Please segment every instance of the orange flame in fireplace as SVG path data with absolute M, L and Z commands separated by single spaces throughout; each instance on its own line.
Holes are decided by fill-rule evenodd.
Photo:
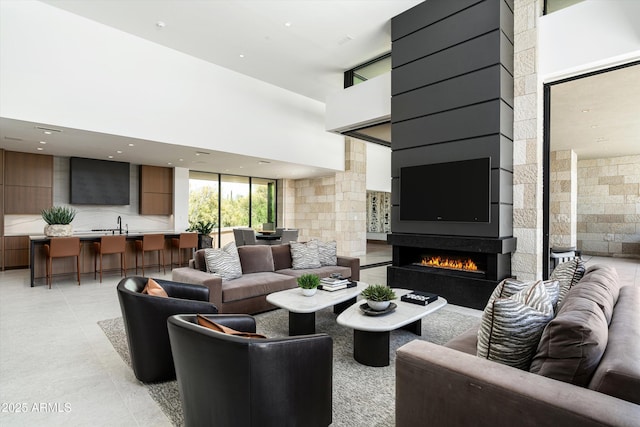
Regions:
M 423 257 L 421 261 L 421 265 L 426 266 L 455 269 L 474 271 L 478 271 L 478 268 L 474 261 L 468 258 L 462 259 L 449 258 L 438 256 L 432 256 L 428 257 Z

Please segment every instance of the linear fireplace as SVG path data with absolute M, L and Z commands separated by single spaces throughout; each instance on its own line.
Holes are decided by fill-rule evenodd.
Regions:
M 515 249 L 516 238 L 496 238 L 466 237 L 392 233 L 388 238 L 388 242 L 393 245 L 393 259 L 392 266 L 388 267 L 388 285 L 398 287 L 402 287 L 439 294 L 453 304 L 479 309 L 483 309 L 491 293 L 500 280 L 511 276 L 511 254 Z

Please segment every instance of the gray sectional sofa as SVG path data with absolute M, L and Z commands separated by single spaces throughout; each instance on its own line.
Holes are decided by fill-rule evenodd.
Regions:
M 277 308 L 266 301 L 266 296 L 274 292 L 297 287 L 296 277 L 306 273 L 316 274 L 321 278 L 329 276 L 333 273 L 338 273 L 345 277 L 355 281 L 359 280 L 360 274 L 360 258 L 337 256 L 337 265 L 308 269 L 293 269 L 291 253 L 289 244 L 282 245 L 253 245 L 237 247 L 242 269 L 242 277 L 230 280 L 224 280 L 219 276 L 207 272 L 205 260 L 205 250 L 197 251 L 194 259 L 190 261 L 190 266 L 174 269 L 172 273 L 172 281 L 203 285 L 210 289 L 210 302 L 216 305 L 220 313 L 236 313 L 253 314 Z
M 396 425 L 400 427 L 420 425 L 447 426 L 640 426 L 640 287 L 632 285 L 619 287 L 616 270 L 607 266 L 594 266 L 589 269 L 581 280 L 569 291 L 555 317 L 546 327 L 533 360 L 530 372 L 476 357 L 477 328 L 472 329 L 441 346 L 424 341 L 415 340 L 398 349 L 396 363 Z M 606 347 L 599 357 L 588 356 L 600 345 Z

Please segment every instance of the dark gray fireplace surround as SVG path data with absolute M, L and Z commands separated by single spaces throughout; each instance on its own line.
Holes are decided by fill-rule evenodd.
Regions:
M 393 247 L 393 263 L 388 269 L 388 285 L 436 293 L 448 299 L 450 303 L 480 309 L 484 307 L 491 292 L 499 281 L 511 275 L 511 255 L 516 248 L 512 222 L 513 206 L 513 0 L 427 0 L 392 19 L 392 89 L 391 112 L 392 134 L 392 206 L 391 232 L 387 240 Z M 490 222 L 401 221 L 400 169 L 407 167 L 475 159 L 490 158 L 491 192 Z M 433 254 L 439 252 L 445 255 L 469 256 L 479 263 L 479 272 L 437 269 L 415 265 L 425 253 Z M 428 185 L 425 185 L 424 199 L 429 199 Z

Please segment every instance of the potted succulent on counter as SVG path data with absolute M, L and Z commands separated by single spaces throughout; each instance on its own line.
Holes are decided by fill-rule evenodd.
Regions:
M 200 220 L 200 221 L 190 223 L 190 227 L 186 231 L 194 231 L 198 233 L 198 249 L 208 248 L 212 248 L 212 238 L 210 235 L 215 227 L 214 223 Z
M 308 296 L 312 296 L 316 293 L 318 285 L 320 284 L 320 279 L 317 275 L 313 274 L 303 274 L 297 278 L 298 285 L 301 289 L 303 295 Z
M 376 285 L 371 285 L 364 289 L 361 294 L 367 301 L 368 306 L 373 310 L 380 311 L 385 310 L 389 307 L 391 300 L 395 299 L 397 298 L 393 290 L 387 286 L 378 284 L 374 284 Z
M 45 235 L 51 237 L 71 236 L 73 232 L 71 224 L 76 214 L 76 210 L 68 206 L 54 206 L 42 210 L 41 213 L 42 217 L 47 224 L 44 230 Z

